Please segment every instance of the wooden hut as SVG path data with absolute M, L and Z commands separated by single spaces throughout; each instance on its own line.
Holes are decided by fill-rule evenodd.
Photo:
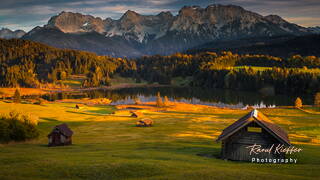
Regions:
M 136 112 L 132 112 L 131 117 L 133 117 L 138 118 L 143 116 L 143 113 L 138 111 L 134 111 Z
M 268 119 L 265 115 L 255 109 L 229 126 L 225 129 L 223 131 L 216 141 L 222 141 L 222 148 L 221 155 L 223 159 L 231 160 L 244 161 L 250 161 L 254 158 L 267 158 L 271 159 L 280 158 L 284 158 L 285 154 L 283 153 L 267 153 L 265 152 L 256 154 L 254 153 L 250 154 L 251 149 L 247 147 L 254 145 L 261 145 L 261 149 L 265 149 L 273 147 L 275 148 L 279 145 L 290 146 L 290 141 L 289 141 L 287 133 L 281 128 Z
M 139 127 L 149 127 L 153 126 L 153 121 L 150 119 L 141 119 L 143 120 L 139 120 L 137 123 L 136 121 L 136 126 Z
M 65 123 L 63 124 L 62 124 L 55 126 L 51 132 L 48 136 L 49 142 L 48 141 L 48 146 L 58 146 L 71 145 L 72 143 L 72 138 L 73 132 Z
M 81 109 L 85 107 L 84 106 L 83 104 L 76 104 L 75 108 L 77 109 Z

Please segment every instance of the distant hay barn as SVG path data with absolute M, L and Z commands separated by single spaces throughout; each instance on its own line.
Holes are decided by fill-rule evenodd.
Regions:
M 273 158 L 271 159 L 280 158 L 285 158 L 285 153 L 262 153 L 256 154 L 252 153 L 250 156 L 250 148 L 247 147 L 255 144 L 259 145 L 263 148 L 270 148 L 274 143 L 274 146 L 281 145 L 290 146 L 290 141 L 289 141 L 287 133 L 281 128 L 268 119 L 265 115 L 260 112 L 256 110 L 253 110 L 223 130 L 223 131 L 216 141 L 222 141 L 222 146 L 221 155 L 223 159 L 241 161 L 249 161 L 253 158 Z
M 77 109 L 81 109 L 85 107 L 84 106 L 83 104 L 76 104 L 75 108 Z
M 141 119 L 143 120 L 139 120 L 136 124 L 137 127 L 149 127 L 153 126 L 153 121 L 150 119 Z
M 140 118 L 138 117 L 143 117 L 143 113 L 142 112 L 134 111 L 136 112 L 132 112 L 131 117 Z
M 48 146 L 56 146 L 71 145 L 72 143 L 72 138 L 73 132 L 65 123 L 63 124 L 62 124 L 55 126 L 51 132 L 48 136 L 49 142 L 48 141 Z

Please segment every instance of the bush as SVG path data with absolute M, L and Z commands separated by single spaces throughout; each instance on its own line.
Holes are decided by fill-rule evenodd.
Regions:
M 169 106 L 170 104 L 170 102 L 167 96 L 164 96 L 163 106 L 164 105 L 165 106 Z
M 10 141 L 23 141 L 35 138 L 39 136 L 39 132 L 37 128 L 38 121 L 37 118 L 30 116 L 32 115 L 27 115 L 23 114 L 13 111 L 8 114 L 0 115 L 0 142 L 2 143 L 6 143 Z
M 156 102 L 156 106 L 159 107 L 163 107 L 164 105 L 159 91 L 157 94 Z
M 38 98 L 36 102 L 33 104 L 38 105 L 44 105 L 45 100 L 41 98 Z
M 19 89 L 16 89 L 15 94 L 14 92 L 13 102 L 16 103 L 20 103 L 21 101 L 21 97 Z
M 4 97 L 5 93 L 0 90 L 0 96 L 1 98 Z
M 140 105 L 141 103 L 141 102 L 140 98 L 136 97 L 134 100 L 135 105 Z

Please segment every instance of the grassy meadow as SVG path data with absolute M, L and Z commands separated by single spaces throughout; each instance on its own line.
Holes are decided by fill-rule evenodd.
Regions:
M 0 101 L 0 113 L 5 113 L 15 110 L 32 114 L 39 117 L 39 127 L 41 134 L 39 138 L 32 141 L 0 145 L 0 180 L 13 179 L 33 180 L 40 179 L 185 179 L 310 179 L 317 179 L 320 175 L 320 144 L 319 140 L 320 130 L 320 119 L 319 108 L 308 108 L 307 112 L 291 108 L 261 109 L 270 119 L 288 131 L 290 139 L 295 146 L 303 148 L 303 152 L 293 156 L 298 158 L 298 164 L 256 164 L 240 162 L 225 161 L 219 158 L 221 144 L 214 141 L 225 127 L 244 115 L 249 110 L 242 110 L 222 109 L 205 106 L 174 103 L 168 108 L 157 109 L 148 104 L 144 106 L 143 117 L 152 119 L 155 123 L 154 127 L 144 128 L 135 127 L 135 122 L 140 118 L 134 118 L 125 110 L 116 110 L 131 107 L 132 105 L 116 107 L 107 105 L 93 106 L 86 106 L 81 109 L 75 109 L 75 102 L 61 102 L 47 103 L 43 105 L 25 104 L 17 104 Z M 63 122 L 67 123 L 74 132 L 73 145 L 61 147 L 47 147 L 47 134 L 51 131 L 52 127 Z

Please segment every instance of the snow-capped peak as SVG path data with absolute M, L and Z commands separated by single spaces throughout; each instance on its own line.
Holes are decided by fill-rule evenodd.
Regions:
M 246 10 L 240 6 L 230 5 L 218 5 L 211 5 L 205 8 L 198 6 L 184 6 L 175 17 L 169 12 L 162 12 L 157 15 L 143 15 L 139 14 L 134 11 L 128 10 L 120 19 L 116 20 L 109 18 L 103 20 L 99 18 L 88 15 L 84 15 L 77 13 L 63 12 L 58 15 L 51 18 L 47 26 L 57 27 L 62 31 L 66 33 L 78 33 L 97 32 L 108 37 L 120 36 L 126 39 L 144 43 L 158 39 L 169 34 L 185 34 L 195 39 L 200 37 L 207 41 L 223 38 L 230 38 L 260 36 L 271 36 L 279 34 L 294 33 L 302 33 L 307 29 L 290 23 L 277 16 L 273 15 L 265 17 L 253 12 Z M 179 39 L 183 40 L 184 37 Z

